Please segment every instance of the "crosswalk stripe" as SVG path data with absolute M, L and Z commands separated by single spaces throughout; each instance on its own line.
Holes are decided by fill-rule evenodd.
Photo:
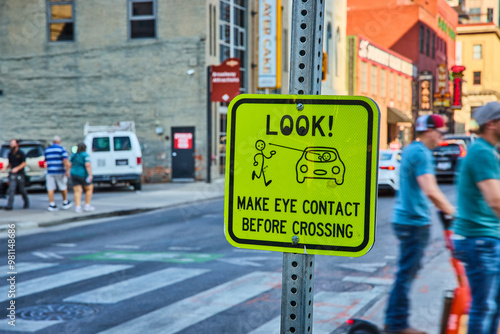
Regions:
M 328 292 L 324 291 L 320 292 L 314 296 L 313 323 L 313 328 L 312 333 L 317 334 L 329 334 L 335 329 L 344 324 L 347 319 L 353 316 L 366 305 L 384 292 L 381 288 L 376 287 L 369 291 L 347 292 Z M 272 319 L 266 323 L 247 334 L 280 334 L 281 316 Z
M 90 266 L 67 271 L 34 279 L 24 282 L 18 282 L 16 285 L 16 298 L 20 298 L 25 296 L 59 287 L 73 283 L 119 271 L 133 267 L 130 265 L 92 265 Z M 8 294 L 0 295 L 0 303 L 9 300 Z M 5 286 L 0 287 L 4 288 Z
M 23 274 L 32 271 L 51 267 L 58 265 L 55 263 L 46 263 L 40 262 L 36 263 L 30 262 L 21 262 L 18 264 L 16 264 L 15 269 L 14 271 L 18 274 Z M 0 266 L 0 275 L 5 276 L 3 275 L 8 275 L 7 273 L 12 271 L 9 267 L 8 265 L 4 266 Z
M 208 269 L 194 269 L 172 268 L 158 271 L 127 280 L 86 292 L 64 299 L 65 302 L 97 303 L 106 304 L 116 303 L 157 289 L 183 281 L 192 277 L 200 275 L 209 271 Z
M 281 285 L 281 273 L 269 272 L 254 272 L 200 293 L 159 309 L 150 313 L 119 325 L 102 332 L 99 334 L 144 333 L 156 333 L 169 334 L 176 333 L 192 325 L 241 303 L 259 294 Z
M 380 278 L 376 277 L 372 278 L 372 277 L 351 276 L 345 276 L 342 280 L 342 281 L 346 281 L 358 283 L 364 283 L 374 285 L 389 285 L 393 284 L 394 280 L 393 278 Z

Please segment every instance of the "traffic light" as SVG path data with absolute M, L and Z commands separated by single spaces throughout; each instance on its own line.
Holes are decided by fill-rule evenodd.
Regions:
M 324 50 L 323 52 L 322 63 L 322 81 L 326 81 L 327 75 L 327 67 L 328 61 L 327 54 Z

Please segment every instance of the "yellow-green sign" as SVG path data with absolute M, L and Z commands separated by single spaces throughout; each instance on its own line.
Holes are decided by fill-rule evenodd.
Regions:
M 366 254 L 374 244 L 377 196 L 377 181 L 379 134 L 379 108 L 372 99 L 358 96 L 261 95 L 240 95 L 229 105 L 226 159 L 225 234 L 229 242 L 236 247 L 284 252 L 347 256 L 360 256 Z

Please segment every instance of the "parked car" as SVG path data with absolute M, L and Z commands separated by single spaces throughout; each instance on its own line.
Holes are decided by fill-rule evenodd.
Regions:
M 399 190 L 400 182 L 399 178 L 401 157 L 401 150 L 383 150 L 379 152 L 379 164 L 378 187 L 379 190 L 387 190 L 393 194 L 394 194 Z
M 45 188 L 46 172 L 46 164 L 44 154 L 45 145 L 44 142 L 36 140 L 19 140 L 19 149 L 25 154 L 27 166 L 25 167 L 26 181 L 26 186 L 39 185 Z M 8 165 L 8 155 L 10 151 L 10 142 L 6 142 L 0 146 L 0 170 Z M 8 183 L 8 171 L 4 173 L 0 173 L 0 194 L 5 193 Z
M 433 149 L 433 153 L 435 161 L 436 171 L 436 178 L 439 180 L 447 179 L 449 180 L 453 180 L 458 169 L 458 165 L 461 158 L 465 157 L 467 151 L 467 147 L 464 141 L 460 139 L 448 139 L 441 142 L 438 147 Z
M 446 140 L 453 140 L 451 139 L 458 140 L 463 140 L 465 144 L 467 147 L 467 148 L 479 137 L 475 134 L 469 134 L 471 135 L 463 134 L 446 134 L 443 139 Z

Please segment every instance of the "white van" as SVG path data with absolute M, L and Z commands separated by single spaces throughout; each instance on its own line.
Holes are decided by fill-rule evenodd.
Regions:
M 97 184 L 102 183 L 108 183 L 114 186 L 118 183 L 128 183 L 133 186 L 136 191 L 142 188 L 141 176 L 143 171 L 142 164 L 142 154 L 139 142 L 135 133 L 135 125 L 133 121 L 122 122 L 112 126 L 90 126 L 87 122 L 84 127 L 85 143 L 87 147 L 87 152 L 91 158 L 93 182 Z

